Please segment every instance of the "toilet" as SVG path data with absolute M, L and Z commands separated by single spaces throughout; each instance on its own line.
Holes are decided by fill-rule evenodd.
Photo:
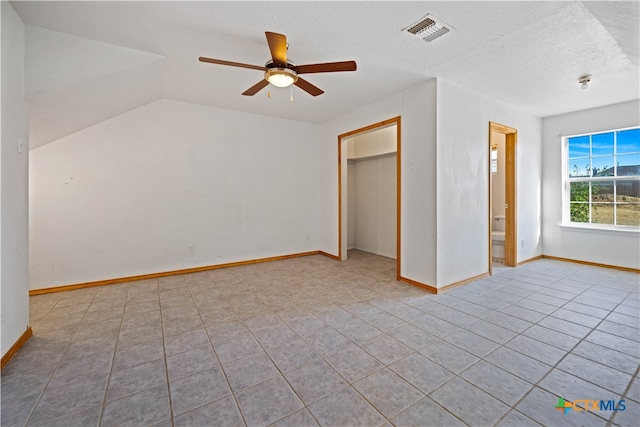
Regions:
M 503 261 L 505 256 L 505 215 L 497 215 L 493 217 L 492 232 L 492 257 L 497 260 Z

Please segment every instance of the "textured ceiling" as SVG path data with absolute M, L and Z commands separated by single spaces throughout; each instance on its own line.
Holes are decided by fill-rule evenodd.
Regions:
M 31 140 L 32 148 L 151 101 L 164 98 L 296 120 L 320 123 L 417 85 L 433 77 L 441 78 L 542 117 L 639 98 L 638 40 L 639 33 L 639 2 L 564 2 L 554 1 L 474 2 L 451 1 L 429 2 L 334 2 L 154 1 L 132 2 L 17 1 L 11 3 L 27 26 L 27 91 L 32 109 Z M 264 31 L 281 32 L 289 38 L 289 57 L 298 64 L 351 60 L 358 62 L 357 72 L 307 75 L 306 79 L 326 92 L 315 99 L 294 86 L 294 102 L 290 102 L 290 89 L 272 89 L 272 98 L 267 97 L 267 88 L 250 98 L 240 94 L 263 77 L 260 71 L 199 63 L 199 55 L 262 66 L 270 58 Z M 453 27 L 451 32 L 429 44 L 401 30 L 430 13 Z M 594 75 L 590 89 L 581 91 L 576 79 L 584 73 Z

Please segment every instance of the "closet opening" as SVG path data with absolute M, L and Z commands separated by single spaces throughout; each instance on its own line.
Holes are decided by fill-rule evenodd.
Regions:
M 338 224 L 339 260 L 347 260 L 351 256 L 363 256 L 362 254 L 372 254 L 395 260 L 396 279 L 400 272 L 400 205 L 401 185 L 400 174 L 401 170 L 400 117 L 391 119 L 346 133 L 338 136 L 338 147 L 339 219 Z

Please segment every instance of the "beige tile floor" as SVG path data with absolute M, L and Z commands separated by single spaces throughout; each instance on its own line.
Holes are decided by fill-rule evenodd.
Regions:
M 611 425 L 638 426 L 640 411 L 639 274 L 542 259 L 516 268 L 499 268 L 493 276 L 435 295 L 396 281 L 394 260 L 352 250 L 348 261 L 337 262 L 320 255 L 192 274 L 30 297 L 33 336 L 2 372 L 1 426 L 173 426 L 448 426 Z M 558 399 L 626 400 L 626 411 L 562 412 L 555 409 Z

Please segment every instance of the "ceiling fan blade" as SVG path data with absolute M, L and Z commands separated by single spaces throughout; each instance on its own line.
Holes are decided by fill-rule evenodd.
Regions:
M 211 63 L 215 64 L 231 66 L 245 68 L 258 70 L 262 71 L 266 71 L 266 67 L 235 62 L 216 59 L 204 57 L 200 57 L 199 60 L 201 62 Z
M 241 94 L 247 96 L 252 96 L 254 95 L 269 84 L 269 82 L 263 79 L 259 82 Z
M 313 96 L 317 96 L 322 94 L 325 92 L 307 81 L 299 77 L 298 78 L 297 80 L 294 84 L 303 90 L 307 92 Z
M 357 65 L 355 61 L 344 61 L 342 62 L 337 62 L 325 63 L 302 65 L 295 67 L 297 74 L 303 74 L 331 72 L 355 71 L 357 69 Z
M 287 63 L 287 43 L 285 35 L 271 32 L 265 32 L 267 40 L 271 54 L 274 66 L 279 67 L 286 67 Z

